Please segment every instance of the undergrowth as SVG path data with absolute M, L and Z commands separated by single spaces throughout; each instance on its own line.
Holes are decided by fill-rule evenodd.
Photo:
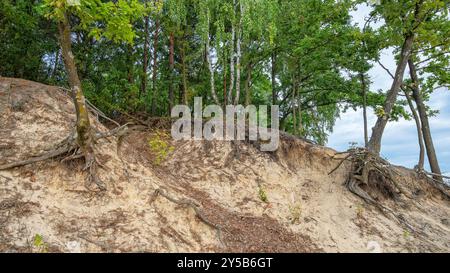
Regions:
M 154 155 L 155 159 L 154 164 L 159 165 L 166 160 L 166 159 L 171 152 L 173 152 L 174 148 L 170 143 L 169 141 L 169 137 L 168 133 L 165 132 L 160 130 L 157 130 L 148 140 L 148 142 L 149 148 L 153 155 Z

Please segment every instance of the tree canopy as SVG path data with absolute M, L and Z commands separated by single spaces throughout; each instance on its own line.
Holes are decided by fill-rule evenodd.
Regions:
M 194 96 L 201 96 L 206 103 L 259 104 L 280 104 L 281 129 L 325 144 L 338 116 L 349 108 L 373 108 L 380 117 L 388 116 L 389 121 L 412 117 L 404 98 L 395 96 L 392 109 L 385 107 L 387 90 L 373 90 L 368 72 L 378 62 L 380 51 L 391 47 L 400 58 L 405 37 L 411 33 L 414 37 L 410 56 L 418 69 L 421 92 L 425 102 L 436 88 L 449 86 L 449 37 L 448 2 L 437 0 L 369 1 L 372 11 L 364 26 L 357 26 L 351 19 L 351 12 L 366 1 L 330 0 L 290 1 L 284 0 L 123 0 L 112 1 L 90 0 L 1 0 L 0 5 L 0 75 L 19 77 L 65 86 L 68 80 L 58 43 L 58 31 L 55 23 L 67 12 L 70 24 L 73 53 L 83 89 L 87 98 L 112 118 L 127 114 L 135 114 L 151 116 L 168 116 L 170 106 L 179 103 L 192 104 Z M 427 115 L 437 114 L 427 106 Z M 406 75 L 404 84 L 408 84 L 410 76 Z

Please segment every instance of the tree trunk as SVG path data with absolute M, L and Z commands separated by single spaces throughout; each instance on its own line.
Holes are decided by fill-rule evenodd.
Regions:
M 250 62 L 247 67 L 247 77 L 245 83 L 245 106 L 247 106 L 251 104 L 251 92 L 250 88 L 252 77 L 252 65 Z
M 153 117 L 156 113 L 156 99 L 158 95 L 158 91 L 156 86 L 157 70 L 157 54 L 158 44 L 160 21 L 157 19 L 155 21 L 155 29 L 153 45 L 153 57 L 152 78 L 152 84 L 151 105 L 151 113 Z
M 272 104 L 275 105 L 276 105 L 277 101 L 276 82 L 276 53 L 274 52 L 272 52 L 271 57 L 271 73 L 272 91 Z
M 173 88 L 174 72 L 174 33 L 172 32 L 170 33 L 169 42 L 169 95 L 168 93 L 169 101 L 169 107 L 168 114 L 170 117 L 171 109 L 173 108 L 174 102 L 174 92 Z
M 416 125 L 418 137 L 419 149 L 419 159 L 417 167 L 418 170 L 421 171 L 424 169 L 424 144 L 420 120 L 416 110 L 414 106 L 410 95 L 407 90 L 403 90 L 405 95 Z
M 148 58 L 148 47 L 149 33 L 148 29 L 149 23 L 149 16 L 147 16 L 146 15 L 144 24 L 145 22 L 144 34 L 145 38 L 144 39 L 143 58 L 143 62 L 141 84 L 139 95 L 139 99 L 140 99 L 142 94 L 145 94 L 147 86 L 147 78 Z
M 421 127 L 424 140 L 427 152 L 427 154 L 431 170 L 435 174 L 434 179 L 439 181 L 443 181 L 439 164 L 436 154 L 432 138 L 431 133 L 428 117 L 425 105 L 422 96 L 420 92 L 419 81 L 417 74 L 416 68 L 411 58 L 409 58 L 408 63 L 410 71 L 410 75 L 413 83 L 412 89 L 413 93 L 413 97 L 416 102 L 422 126 Z
M 227 61 L 226 50 L 224 50 L 223 55 L 224 56 L 223 63 L 223 109 L 225 110 L 227 102 L 227 70 L 228 72 Z
M 55 61 L 54 65 L 50 78 L 54 79 L 56 75 L 57 70 L 59 62 L 60 51 L 58 50 L 55 55 Z
M 76 119 L 77 142 L 86 159 L 86 164 L 90 164 L 94 159 L 94 142 L 91 130 L 90 122 L 85 100 L 74 59 L 71 42 L 71 31 L 67 13 L 66 13 L 58 24 L 59 35 L 62 54 L 67 74 L 70 87 L 72 91 L 72 95 L 75 106 L 77 121 Z
M 392 110 L 396 102 L 399 90 L 403 83 L 404 72 L 407 64 L 410 57 L 415 36 L 414 31 L 420 24 L 424 17 L 420 14 L 423 3 L 423 0 L 420 0 L 415 3 L 414 17 L 411 23 L 411 28 L 406 35 L 403 43 L 399 62 L 396 70 L 391 88 L 388 93 L 383 108 L 384 112 L 382 116 L 378 118 L 376 123 L 373 129 L 368 148 L 373 152 L 379 154 L 381 149 L 381 142 L 383 133 L 390 116 Z
M 219 105 L 219 101 L 216 93 L 215 86 L 214 71 L 210 54 L 210 45 L 209 26 L 210 21 L 209 17 L 209 13 L 208 12 L 207 18 L 208 30 L 206 42 L 206 46 L 205 50 L 207 63 L 210 74 L 210 83 L 211 93 L 213 98 L 214 104 L 215 102 L 218 106 Z
M 228 95 L 228 104 L 232 105 L 233 99 L 233 95 L 235 76 L 235 70 L 234 72 L 235 66 L 234 62 L 235 58 L 235 29 L 234 22 L 232 22 L 231 27 L 232 31 L 231 36 L 230 55 L 230 83 Z M 234 12 L 234 8 L 233 6 L 233 10 Z M 235 0 L 234 0 L 234 4 L 235 2 Z
M 127 57 L 127 74 L 128 82 L 130 85 L 134 83 L 134 67 L 133 52 L 133 48 L 131 44 L 128 44 L 127 49 L 128 52 Z
M 399 62 L 395 73 L 393 82 L 391 88 L 387 94 L 383 110 L 384 110 L 384 114 L 378 118 L 376 124 L 372 130 L 372 134 L 369 143 L 369 150 L 379 155 L 381 148 L 381 142 L 383 133 L 386 125 L 388 121 L 393 108 L 396 102 L 398 93 L 403 81 L 404 72 L 411 52 L 414 38 L 414 34 L 410 32 L 406 37 L 403 44 Z
M 297 94 L 298 114 L 298 136 L 303 136 L 303 129 L 302 116 L 301 99 L 300 92 L 298 88 L 297 89 Z
M 368 136 L 368 131 L 367 112 L 367 93 L 366 86 L 365 77 L 364 73 L 360 73 L 361 86 L 362 90 L 363 102 L 363 112 L 364 132 L 364 144 L 367 149 L 368 145 L 368 141 L 369 143 Z
M 243 29 L 242 28 L 242 21 L 244 9 L 243 8 L 242 2 L 241 0 L 239 4 L 240 6 L 240 13 L 239 18 L 238 31 L 236 47 L 236 93 L 234 103 L 235 105 L 239 104 L 240 94 L 240 90 L 241 70 L 241 53 L 242 33 Z
M 188 96 L 187 77 L 187 73 L 185 59 L 186 58 L 185 53 L 185 41 L 183 41 L 183 44 L 181 48 L 181 54 L 182 72 L 182 90 L 181 99 L 183 104 L 186 105 L 187 105 L 188 101 L 187 96 Z
M 297 108 L 295 104 L 296 103 L 297 93 L 296 80 L 294 76 L 293 83 L 293 87 L 292 85 L 293 90 L 292 95 L 292 105 L 293 123 L 293 135 L 296 135 L 297 133 L 297 114 L 296 112 Z

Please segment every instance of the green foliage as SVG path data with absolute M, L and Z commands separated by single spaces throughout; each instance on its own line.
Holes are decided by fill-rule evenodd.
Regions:
M 121 41 L 125 41 L 132 44 L 135 36 L 132 23 L 136 20 L 142 17 L 145 11 L 144 6 L 137 0 L 119 0 L 115 2 L 110 1 L 104 2 L 96 0 L 71 1 L 67 0 L 45 0 L 41 8 L 46 17 L 59 21 L 63 20 L 65 14 L 72 14 L 78 17 L 80 21 L 79 26 L 80 28 L 88 31 L 88 34 L 98 40 L 103 37 L 117 42 Z
M 38 12 L 32 1 L 26 0 L 18 0 L 14 1 L 2 0 L 0 2 L 0 75 L 8 77 L 18 77 L 38 81 L 46 81 L 48 77 L 47 73 L 51 68 L 46 61 L 49 52 L 57 51 L 57 42 L 54 35 L 55 28 L 47 24 L 44 19 L 40 17 Z
M 405 239 L 409 239 L 411 234 L 408 230 L 404 230 L 403 233 L 404 240 Z
M 40 253 L 44 253 L 48 252 L 48 246 L 46 242 L 44 240 L 41 234 L 35 234 L 34 238 L 33 236 L 33 240 L 32 244 L 35 249 Z
M 57 39 L 57 24 L 66 14 L 72 28 L 72 45 L 78 70 L 86 97 L 100 109 L 113 118 L 121 116 L 125 113 L 150 115 L 151 101 L 155 101 L 154 116 L 168 116 L 168 90 L 171 85 L 175 91 L 174 105 L 183 101 L 183 91 L 187 90 L 188 105 L 194 96 L 201 96 L 205 104 L 212 102 L 205 47 L 208 40 L 213 58 L 214 85 L 221 103 L 230 86 L 230 57 L 235 56 L 236 41 L 232 43 L 232 26 L 241 38 L 241 103 L 245 102 L 246 82 L 249 78 L 250 103 L 257 105 L 270 105 L 272 96 L 271 55 L 275 56 L 274 88 L 280 107 L 280 126 L 287 131 L 325 144 L 337 118 L 348 109 L 356 109 L 363 106 L 361 74 L 366 76 L 367 107 L 373 108 L 378 115 L 385 116 L 378 109 L 384 102 L 386 90 L 372 90 L 368 72 L 379 58 L 381 50 L 393 47 L 399 52 L 405 34 L 412 31 L 416 33 L 413 56 L 417 64 L 422 95 L 427 100 L 436 88 L 450 86 L 449 66 L 450 62 L 450 22 L 448 18 L 449 2 L 442 0 L 421 0 L 420 25 L 412 19 L 418 0 L 384 1 L 369 1 L 371 12 L 364 27 L 351 24 L 350 12 L 356 5 L 367 1 L 307 0 L 286 1 L 270 0 L 172 0 L 162 1 L 120 0 L 116 1 L 76 0 L 1 0 L 0 8 L 0 75 L 24 78 L 63 86 L 67 81 Z M 388 120 L 393 121 L 410 117 L 403 100 L 398 100 Z M 172 32 L 175 38 L 174 71 L 169 69 L 169 36 Z M 147 75 L 143 74 L 143 54 L 147 54 Z M 145 90 L 141 90 L 142 80 L 147 81 Z M 149 21 L 147 32 L 144 21 L 148 15 Z M 432 109 L 428 109 L 429 115 L 437 113 Z M 296 84 L 297 96 L 292 95 Z M 147 40 L 147 52 L 143 51 Z M 160 26 L 156 35 L 157 22 Z
M 291 218 L 290 219 L 292 224 L 298 223 L 300 220 L 302 213 L 302 208 L 300 204 L 296 204 L 296 205 L 289 206 L 289 210 L 291 215 Z
M 377 107 L 375 111 L 376 116 L 379 117 L 384 117 L 386 114 L 383 108 L 381 107 Z
M 174 151 L 174 147 L 170 144 L 168 140 L 170 136 L 166 133 L 162 131 L 156 131 L 148 141 L 149 148 L 152 154 L 154 155 L 155 161 L 154 160 L 155 165 L 159 165 L 167 158 L 170 153 Z
M 448 71 L 450 55 L 450 23 L 449 19 L 450 2 L 446 0 L 402 0 L 400 1 L 383 1 L 371 3 L 374 9 L 372 15 L 376 21 L 385 21 L 378 31 L 381 48 L 395 47 L 398 54 L 400 52 L 405 35 L 409 33 L 414 33 L 415 37 L 412 55 L 415 63 L 420 64 L 418 71 L 421 76 L 420 82 L 421 90 L 423 96 L 426 100 L 432 92 L 438 88 L 450 86 L 450 71 Z M 400 116 L 404 115 L 397 112 Z
M 262 186 L 259 186 L 258 194 L 259 198 L 262 202 L 268 203 L 268 198 L 266 193 Z

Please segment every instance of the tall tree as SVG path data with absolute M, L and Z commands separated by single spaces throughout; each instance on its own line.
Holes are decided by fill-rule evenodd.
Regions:
M 155 21 L 155 28 L 153 40 L 153 55 L 152 76 L 152 83 L 151 102 L 151 114 L 154 115 L 156 114 L 156 99 L 158 95 L 157 79 L 158 67 L 158 43 L 160 27 L 160 22 L 158 18 L 156 18 Z
M 58 30 L 56 26 L 41 16 L 36 7 L 36 1 L 22 0 L 14 1 L 0 1 L 0 75 L 6 77 L 15 77 L 44 82 L 52 82 L 53 76 L 57 76 L 57 70 L 59 62 L 58 43 L 56 36 Z M 44 62 L 44 58 L 48 61 Z M 48 74 L 48 71 L 53 71 Z
M 175 63 L 174 58 L 175 51 L 174 53 L 175 44 L 175 40 L 174 33 L 172 30 L 169 35 L 169 102 L 168 104 L 169 108 L 168 113 L 170 114 L 172 107 L 173 109 L 174 101 L 174 92 L 173 87 L 174 75 L 174 71 Z
M 76 137 L 77 143 L 80 148 L 85 159 L 86 169 L 90 169 L 90 177 L 99 187 L 103 187 L 102 182 L 95 176 L 97 165 L 94 147 L 94 137 L 92 132 L 86 103 L 80 79 L 79 78 L 73 51 L 72 50 L 72 42 L 70 16 L 75 15 L 82 21 L 82 25 L 91 27 L 96 24 L 97 20 L 104 20 L 109 23 L 112 18 L 115 18 L 115 28 L 108 28 L 108 25 L 103 31 L 103 36 L 112 39 L 116 41 L 125 40 L 131 43 L 134 37 L 134 33 L 129 23 L 138 13 L 142 12 L 140 4 L 136 1 L 130 1 L 132 3 L 120 2 L 116 5 L 111 5 L 103 4 L 94 0 L 78 1 L 56 0 L 58 1 L 46 0 L 46 7 L 49 9 L 47 15 L 55 20 L 58 25 L 60 46 L 75 107 L 76 113 Z M 94 27 L 90 31 L 95 36 L 99 37 L 102 30 Z M 102 13 L 104 17 L 100 17 Z
M 148 75 L 147 77 L 148 61 L 148 53 L 149 33 L 149 15 L 146 15 L 144 19 L 144 39 L 143 52 L 143 56 L 142 73 L 140 90 L 139 95 L 139 100 L 141 97 L 141 95 L 146 93 L 147 87 L 147 83 Z
M 424 160 L 425 148 L 423 140 L 422 127 L 421 123 L 420 118 L 417 113 L 417 112 L 410 94 L 408 89 L 407 89 L 404 84 L 401 88 L 405 96 L 410 110 L 413 118 L 415 122 L 418 137 L 419 149 L 419 159 L 416 168 L 419 171 L 423 171 L 424 167 Z M 379 65 L 389 74 L 392 79 L 394 79 L 394 77 L 388 68 L 387 68 L 379 61 L 378 60 Z
M 402 32 L 402 44 L 392 86 L 386 96 L 382 112 L 379 116 L 375 125 L 373 128 L 371 137 L 369 143 L 369 149 L 375 153 L 379 153 L 381 149 L 381 141 L 385 127 L 391 116 L 395 104 L 397 100 L 397 96 L 403 81 L 404 73 L 413 48 L 414 42 L 418 35 L 423 35 L 424 25 L 430 24 L 438 13 L 442 12 L 443 7 L 442 1 L 436 1 L 417 0 L 413 1 L 388 2 L 375 5 L 375 11 L 379 13 L 386 23 L 385 27 L 386 31 L 392 33 L 393 41 L 401 39 L 395 35 Z
M 420 119 L 418 115 L 409 91 L 404 89 L 404 93 L 406 97 L 411 113 L 415 122 L 417 131 L 419 147 L 419 158 L 417 166 L 417 169 L 419 172 L 424 170 L 424 160 L 425 149 L 423 136 L 422 131 L 422 127 Z
M 272 52 L 271 57 L 271 79 L 272 97 L 272 103 L 273 105 L 277 104 L 277 95 L 276 72 L 276 52 Z
M 72 51 L 71 36 L 71 29 L 69 21 L 69 13 L 67 11 L 63 11 L 62 16 L 58 19 L 59 38 L 64 62 L 68 77 L 69 83 L 74 101 L 76 113 L 76 117 L 77 141 L 86 159 L 86 166 L 90 166 L 94 164 L 95 159 L 94 150 L 94 142 L 87 109 L 85 99 L 75 63 L 74 56 Z
M 367 91 L 366 76 L 364 72 L 360 72 L 359 74 L 361 83 L 361 87 L 363 100 L 363 117 L 364 137 L 364 145 L 367 149 L 368 145 L 368 130 L 367 111 Z
M 209 72 L 209 77 L 211 94 L 214 102 L 219 105 L 219 100 L 216 92 L 215 83 L 215 72 L 213 66 L 211 54 L 210 37 L 211 13 L 208 1 L 202 2 L 202 0 L 199 4 L 199 11 L 200 15 L 199 26 L 200 34 L 205 45 L 205 53 L 206 57 L 205 57 L 207 64 Z

